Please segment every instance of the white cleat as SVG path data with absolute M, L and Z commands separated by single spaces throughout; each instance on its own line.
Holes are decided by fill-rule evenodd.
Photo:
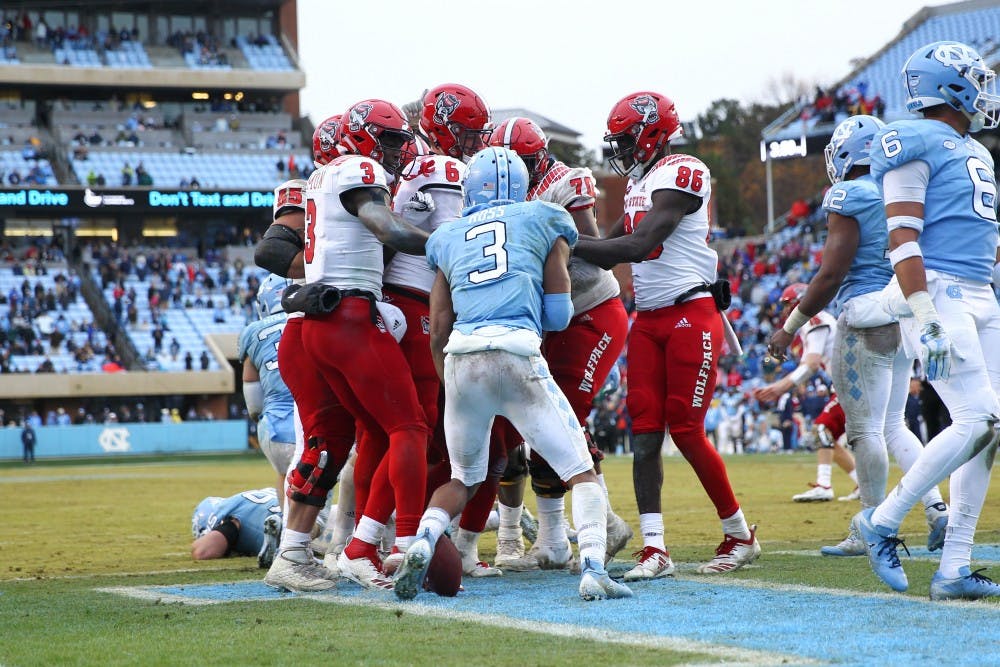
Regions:
M 504 573 L 499 568 L 491 566 L 486 562 L 478 559 L 478 554 L 474 551 L 467 551 L 458 550 L 461 556 L 463 575 L 475 578 L 484 578 L 500 576 Z
M 589 558 L 584 560 L 579 588 L 580 597 L 587 601 L 610 599 L 628 598 L 633 596 L 632 591 L 626 586 L 612 580 L 603 567 L 591 562 Z
M 846 557 L 861 556 L 865 555 L 865 546 L 863 541 L 860 536 L 854 528 L 852 523 L 852 526 L 847 537 L 838 544 L 834 546 L 823 546 L 820 550 L 821 554 L 825 556 Z
M 860 489 L 857 485 L 852 492 L 846 496 L 842 496 L 838 497 L 838 501 L 842 502 L 846 502 L 855 501 L 860 499 Z
M 558 570 L 566 569 L 570 566 L 573 556 L 572 547 L 567 539 L 562 546 L 550 546 L 537 543 L 521 558 L 505 562 L 502 568 L 513 571 Z
M 311 552 L 305 548 L 293 548 L 279 552 L 275 558 L 264 579 L 265 584 L 276 589 L 297 592 L 314 592 L 328 590 L 335 586 L 335 582 L 326 575 L 326 570 L 313 562 Z
M 393 581 L 395 594 L 399 599 L 408 600 L 415 598 L 422 587 L 433 553 L 433 549 L 427 536 L 421 536 L 410 545 Z
M 347 557 L 346 552 L 342 552 L 338 557 L 337 563 L 339 568 L 340 576 L 356 583 L 369 590 L 392 590 L 393 586 L 392 580 L 383 573 L 378 565 L 368 557 L 363 557 L 352 559 Z
M 263 527 L 264 541 L 258 556 L 258 567 L 262 569 L 268 569 L 272 564 L 279 547 L 281 534 L 282 530 L 281 519 L 280 515 L 274 514 L 265 518 Z
M 824 502 L 831 501 L 834 496 L 832 487 L 828 486 L 824 486 L 812 483 L 812 488 L 808 491 L 795 495 L 791 498 L 796 502 Z
M 637 565 L 627 572 L 623 577 L 625 581 L 636 581 L 657 579 L 673 575 L 675 567 L 670 557 L 669 552 L 652 546 L 647 546 L 632 555 L 638 559 Z
M 338 563 L 340 552 L 327 552 L 323 559 L 323 567 L 332 573 L 338 578 L 340 578 L 340 571 Z
M 498 539 L 497 552 L 495 560 L 495 565 L 502 569 L 509 563 L 517 561 L 525 557 L 525 547 L 523 539 L 509 540 Z
M 632 538 L 634 534 L 633 530 L 626 521 L 609 509 L 607 516 L 607 542 L 605 558 L 605 563 L 609 563 L 614 559 L 615 555 L 623 549 Z
M 698 567 L 697 571 L 701 574 L 713 574 L 724 573 L 736 570 L 755 561 L 761 555 L 761 547 L 756 538 L 756 525 L 750 525 L 750 538 L 745 540 L 726 534 L 723 541 L 717 549 L 715 557 L 709 562 Z

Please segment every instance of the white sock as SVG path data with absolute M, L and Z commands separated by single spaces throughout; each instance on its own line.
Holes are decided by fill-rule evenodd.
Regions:
M 832 486 L 831 479 L 832 481 L 832 465 L 828 464 L 819 464 L 817 467 L 817 473 L 816 482 L 818 486 L 829 488 Z
M 664 539 L 664 530 L 663 517 L 662 513 L 646 513 L 639 515 L 640 528 L 643 538 L 644 547 L 654 547 L 663 551 L 666 551 Z
M 724 534 L 746 540 L 750 538 L 751 534 L 743 513 L 740 508 L 734 514 L 721 520 L 723 530 Z
M 606 538 L 606 504 L 604 493 L 597 483 L 587 482 L 574 485 L 572 500 L 572 513 L 577 536 L 581 565 L 589 560 L 591 564 L 598 565 L 603 569 L 607 543 Z
M 605 499 L 610 511 L 610 501 L 608 489 L 606 482 L 605 477 L 603 473 L 599 473 L 597 476 L 598 482 L 605 495 Z
M 385 525 L 363 514 L 354 532 L 354 537 L 366 543 L 373 545 L 377 545 L 381 540 Z
M 507 506 L 502 503 L 498 503 L 498 514 L 499 518 L 498 535 L 497 540 L 518 540 L 522 535 L 522 530 L 520 524 L 520 520 L 522 513 L 522 505 L 515 507 L 511 507 Z
M 959 568 L 970 566 L 975 529 L 989 487 L 990 475 L 990 467 L 988 463 L 994 454 L 990 446 L 952 473 L 950 481 L 950 499 L 949 522 L 939 568 L 943 576 L 949 578 L 959 577 Z
M 284 551 L 288 549 L 308 548 L 311 538 L 310 533 L 294 531 L 287 528 L 283 530 L 279 546 L 279 551 Z
M 451 518 L 445 510 L 437 507 L 428 507 L 425 511 L 418 526 L 417 535 L 422 536 L 426 530 L 432 547 L 449 526 Z
M 564 497 L 552 498 L 539 497 L 537 499 L 539 528 L 536 543 L 545 546 L 562 546 L 568 538 L 566 534 L 564 520 Z
M 857 469 L 855 467 L 855 469 L 849 472 L 848 475 L 852 481 L 854 481 L 857 487 L 858 481 Z
M 463 557 L 470 556 L 477 562 L 479 561 L 478 554 L 478 544 L 480 533 L 474 532 L 460 528 L 455 535 L 454 543 L 459 552 Z
M 484 532 L 497 531 L 500 525 L 500 517 L 499 512 L 496 508 L 491 511 L 484 527 Z

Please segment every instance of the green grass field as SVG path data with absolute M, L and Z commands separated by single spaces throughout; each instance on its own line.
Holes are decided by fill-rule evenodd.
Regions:
M 315 659 L 336 664 L 670 664 L 719 661 L 720 657 L 656 646 L 630 647 L 624 653 L 620 645 L 407 613 L 405 607 L 342 605 L 305 599 L 192 606 L 131 599 L 94 590 L 103 587 L 259 580 L 263 574 L 250 557 L 194 563 L 189 554 L 191 513 L 196 503 L 206 495 L 224 496 L 273 483 L 273 473 L 260 455 L 37 464 L 31 468 L 12 464 L 0 466 L 0 486 L 8 508 L 0 527 L 0 665 L 79 664 L 296 664 Z M 766 587 L 779 584 L 886 593 L 862 559 L 830 559 L 813 556 L 820 545 L 840 541 L 858 503 L 795 504 L 789 500 L 814 475 L 815 459 L 812 455 L 731 457 L 727 459 L 731 478 L 748 519 L 757 525 L 764 552 L 758 564 L 726 577 Z M 687 463 L 677 457 L 665 459 L 664 507 L 667 544 L 680 567 L 678 578 L 691 577 L 689 565 L 708 559 L 722 536 L 713 510 Z M 631 493 L 631 458 L 609 457 L 604 466 L 616 510 L 636 528 L 638 519 Z M 993 487 L 980 523 L 976 543 L 1000 543 L 1000 493 Z M 924 598 L 936 564 L 928 560 L 906 561 L 912 592 L 899 598 Z M 917 509 L 902 527 L 913 545 L 922 545 L 927 535 L 922 513 Z M 481 554 L 491 561 L 496 539 L 488 532 L 481 542 Z M 836 472 L 834 486 L 844 494 L 853 487 L 846 476 Z M 637 537 L 627 551 L 642 547 Z M 509 575 L 510 586 L 517 586 L 517 575 Z M 973 604 L 1000 608 L 994 601 Z

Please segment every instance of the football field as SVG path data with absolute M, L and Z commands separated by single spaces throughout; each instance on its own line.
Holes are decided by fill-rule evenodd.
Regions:
M 81 462 L 0 465 L 0 490 L 7 511 L 0 525 L 0 665 L 101 664 L 199 665 L 334 664 L 492 665 L 829 664 L 1000 664 L 1000 604 L 996 601 L 931 603 L 926 595 L 937 557 L 927 552 L 924 514 L 917 508 L 902 527 L 912 556 L 902 554 L 911 592 L 895 595 L 874 578 L 864 558 L 838 559 L 819 557 L 818 547 L 841 540 L 858 503 L 795 504 L 790 500 L 816 472 L 814 455 L 727 457 L 731 479 L 750 522 L 757 524 L 764 555 L 752 567 L 719 578 L 696 575 L 695 566 L 710 557 L 721 538 L 718 520 L 689 466 L 679 457 L 665 459 L 664 507 L 667 544 L 678 567 L 676 577 L 633 585 L 633 599 L 585 603 L 576 594 L 577 577 L 562 572 L 509 573 L 499 579 L 465 580 L 465 591 L 451 599 L 427 593 L 408 603 L 343 582 L 330 592 L 308 595 L 280 594 L 266 587 L 253 557 L 195 562 L 189 556 L 191 511 L 205 495 L 225 496 L 273 483 L 270 468 L 260 455 Z M 983 512 L 972 564 L 1000 576 L 1000 498 L 994 485 Z M 610 457 L 604 465 L 616 510 L 636 528 L 629 457 Z M 642 541 L 637 537 L 608 569 L 620 573 Z M 485 534 L 480 555 L 492 561 L 496 535 Z M 851 490 L 850 480 L 837 471 L 833 481 L 841 494 Z

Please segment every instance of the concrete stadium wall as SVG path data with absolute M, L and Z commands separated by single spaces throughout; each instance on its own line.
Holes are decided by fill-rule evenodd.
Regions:
M 266 90 L 297 91 L 305 85 L 305 74 L 300 71 L 289 71 L 277 72 L 254 70 L 200 70 L 185 68 L 125 69 L 103 68 L 82 68 L 53 65 L 20 64 L 15 66 L 0 66 L 5 85 L 42 85 L 132 87 L 144 88 L 153 85 L 158 88 L 248 90 Z
M 65 426 L 45 426 L 35 429 L 36 437 L 35 455 L 39 459 L 66 457 L 115 456 L 126 454 L 161 454 L 166 453 L 242 451 L 248 449 L 247 424 L 246 420 L 225 420 L 178 423 L 133 423 L 106 425 L 102 424 Z M 20 459 L 22 455 L 21 427 L 8 427 L 0 430 L 0 459 Z

